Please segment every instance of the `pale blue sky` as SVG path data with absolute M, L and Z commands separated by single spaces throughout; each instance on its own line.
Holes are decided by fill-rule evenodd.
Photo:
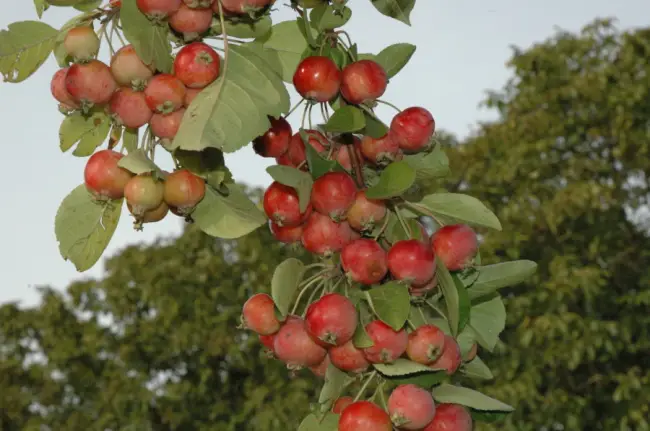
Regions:
M 392 81 L 385 98 L 402 107 L 421 104 L 432 111 L 439 127 L 464 137 L 477 120 L 491 118 L 491 114 L 479 110 L 478 105 L 487 89 L 499 89 L 510 76 L 505 64 L 510 55 L 510 44 L 526 47 L 551 35 L 555 26 L 576 31 L 595 17 L 616 16 L 622 28 L 649 25 L 650 3 L 646 0 L 419 0 L 413 13 L 412 28 L 382 16 L 371 7 L 369 0 L 352 0 L 354 15 L 346 29 L 364 52 L 377 52 L 391 43 L 408 42 L 418 45 L 416 54 L 405 70 Z M 0 83 L 0 129 L 2 133 L 3 167 L 0 171 L 0 184 L 6 185 L 8 194 L 0 218 L 2 282 L 0 286 L 0 302 L 18 299 L 29 305 L 38 299 L 34 286 L 46 284 L 63 289 L 72 279 L 84 277 L 60 257 L 53 231 L 53 220 L 61 198 L 83 181 L 84 160 L 60 152 L 58 146 L 58 129 L 61 118 L 49 91 L 50 80 L 57 67 L 51 58 L 33 77 L 21 84 Z M 147 225 L 144 232 L 134 232 L 126 212 L 106 253 L 112 254 L 130 243 L 154 240 L 157 236 L 181 232 L 178 218 L 170 217 L 156 225 Z M 248 148 L 227 157 L 227 161 L 237 180 L 256 185 L 268 185 L 271 179 L 265 172 L 268 161 L 258 157 Z M 32 2 L 25 0 L 1 9 L 0 28 L 14 21 L 37 19 Z M 58 28 L 76 12 L 65 8 L 51 8 L 45 15 L 45 21 Z M 85 274 L 99 276 L 103 270 L 101 262 Z M 290 15 L 283 6 L 275 20 L 288 19 Z

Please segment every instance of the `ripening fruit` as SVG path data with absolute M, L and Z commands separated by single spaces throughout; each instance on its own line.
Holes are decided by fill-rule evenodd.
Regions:
M 244 303 L 242 314 L 242 322 L 246 328 L 251 330 L 261 335 L 269 335 L 274 334 L 279 331 L 281 324 L 277 318 L 275 312 L 275 304 L 272 298 L 268 294 L 260 293 L 252 296 Z
M 319 364 L 315 366 L 309 367 L 313 374 L 318 377 L 323 378 L 325 377 L 328 368 L 330 364 L 330 361 L 329 356 L 325 356 L 324 360 Z
M 423 286 L 432 279 L 435 273 L 435 257 L 429 246 L 418 240 L 412 239 L 408 240 L 397 241 L 390 249 L 387 256 L 389 270 L 395 279 L 417 286 Z
M 213 11 L 208 8 L 191 8 L 184 4 L 181 4 L 178 10 L 169 16 L 168 22 L 170 27 L 177 32 L 186 35 L 198 35 L 203 33 L 210 29 L 212 23 Z
M 263 198 L 263 206 L 267 217 L 280 226 L 298 226 L 304 222 L 311 212 L 311 203 L 307 208 L 305 212 L 301 212 L 298 195 L 295 189 L 277 182 L 273 182 L 266 191 Z
M 436 410 L 435 403 L 430 392 L 420 387 L 413 384 L 403 384 L 394 389 L 388 399 L 387 404 L 387 409 L 393 424 L 401 430 L 420 430 L 433 420 Z
M 346 66 L 341 73 L 341 84 L 340 88 L 341 94 L 346 101 L 353 104 L 360 104 L 374 101 L 382 96 L 387 88 L 388 78 L 384 68 L 376 62 L 371 60 L 360 60 Z
M 182 0 L 185 5 L 191 8 L 199 8 L 197 9 L 206 8 L 211 8 L 215 0 Z
M 293 77 L 293 83 L 297 91 L 303 98 L 314 101 L 321 102 L 327 102 L 335 98 L 339 91 L 341 83 L 341 74 L 336 63 L 328 57 L 320 56 L 310 56 L 301 61 L 296 70 Z
M 180 8 L 182 3 L 181 0 L 136 0 L 136 3 L 139 10 L 149 18 L 153 20 L 161 20 L 166 18 L 175 12 Z
M 373 342 L 373 346 L 363 349 L 364 355 L 370 363 L 392 363 L 401 356 L 406 350 L 408 342 L 408 335 L 404 329 L 396 331 L 385 323 L 379 320 L 375 320 L 367 324 L 365 328 L 368 335 Z
M 147 211 L 141 215 L 134 214 L 133 207 L 127 203 L 127 208 L 132 215 L 136 216 L 136 217 L 140 223 L 153 223 L 158 222 L 164 219 L 169 212 L 169 208 L 166 203 L 162 202 L 160 206 L 152 210 Z
M 314 210 L 322 214 L 330 216 L 334 220 L 339 220 L 344 219 L 347 211 L 352 205 L 355 200 L 357 189 L 355 182 L 350 175 L 342 172 L 328 172 L 314 181 L 311 194 L 311 203 Z
M 467 409 L 461 405 L 444 403 L 444 404 L 437 404 L 435 415 L 433 419 L 422 431 L 472 431 L 473 427 L 473 421 L 471 416 Z
M 462 361 L 461 351 L 457 341 L 452 337 L 446 334 L 444 346 L 441 356 L 435 361 L 428 366 L 433 369 L 444 370 L 450 375 L 454 374 L 458 369 Z
M 367 401 L 358 401 L 351 404 L 344 409 L 340 417 L 338 427 L 338 431 L 393 431 L 393 425 L 388 414 L 382 409 L 374 403 Z
M 300 242 L 303 231 L 303 225 L 293 226 L 280 226 L 273 222 L 269 221 L 270 230 L 276 240 L 287 244 L 291 244 Z
M 390 134 L 387 134 L 380 138 L 376 139 L 369 136 L 365 136 L 361 139 L 360 150 L 364 157 L 373 165 L 382 167 L 386 166 L 394 161 L 400 160 L 401 156 L 401 151 L 397 142 L 392 138 Z
M 478 250 L 478 243 L 476 234 L 472 228 L 465 224 L 445 225 L 435 232 L 431 241 L 431 245 L 434 253 L 444 264 L 450 271 L 458 271 L 466 268 L 470 266 Z
M 96 57 L 99 51 L 100 45 L 100 40 L 91 26 L 79 26 L 69 30 L 66 34 L 63 45 L 67 54 L 76 61 L 84 62 L 92 59 Z
M 262 157 L 277 158 L 288 152 L 290 142 L 292 138 L 292 130 L 291 126 L 284 117 L 275 118 L 270 116 L 268 118 L 272 126 L 262 135 L 254 139 L 253 144 L 254 151 Z
M 266 7 L 274 2 L 276 0 L 221 0 L 222 5 L 224 9 L 231 13 L 241 15 Z
M 306 158 L 306 147 L 299 133 L 292 135 L 286 155 L 287 160 L 290 164 L 286 166 L 297 167 L 301 165 L 307 169 Z M 319 154 L 326 150 L 325 144 L 329 144 L 327 138 L 321 133 L 315 130 L 304 130 L 308 137 L 308 144 Z
M 429 365 L 438 359 L 441 355 L 443 351 L 445 342 L 445 334 L 441 329 L 434 325 L 430 324 L 426 324 L 419 327 L 409 334 L 408 344 L 406 351 L 407 356 L 413 361 L 425 365 Z
M 354 281 L 366 285 L 370 285 L 378 283 L 385 277 L 388 271 L 387 262 L 387 256 L 385 251 L 376 240 L 366 238 L 362 238 L 351 242 L 344 247 L 341 252 L 341 262 L 343 269 L 349 278 Z
M 269 351 L 273 352 L 274 346 L 275 334 L 270 334 L 272 335 L 258 335 L 259 339 L 263 346 L 265 346 Z
M 100 61 L 96 60 L 92 60 L 86 63 L 78 63 L 71 65 L 65 77 L 65 87 L 68 93 L 77 101 L 88 107 L 95 105 L 107 103 L 116 89 L 117 85 L 107 65 Z
M 435 131 L 435 121 L 431 113 L 426 109 L 419 107 L 410 107 L 397 114 L 393 119 L 390 126 L 390 134 L 395 141 L 404 152 L 411 153 L 419 152 L 425 150 L 430 144 L 431 139 Z
M 142 174 L 131 178 L 124 188 L 124 195 L 128 204 L 132 205 L 132 213 L 137 216 L 141 216 L 148 211 L 152 210 L 160 206 L 163 201 L 164 186 L 163 182 L 159 181 L 150 174 Z
M 183 214 L 189 214 L 204 197 L 206 188 L 204 179 L 195 175 L 186 169 L 181 169 L 173 172 L 166 178 L 164 192 L 164 199 L 167 204 L 176 208 L 177 211 Z
M 194 99 L 203 89 L 198 89 L 186 88 L 186 91 L 184 99 L 184 107 L 188 108 Z
M 338 368 L 346 372 L 357 373 L 362 373 L 366 371 L 371 364 L 366 359 L 361 349 L 356 348 L 352 340 L 351 340 L 346 343 L 337 347 L 331 347 L 329 350 L 329 356 L 332 363 L 334 365 Z
M 342 222 L 338 223 L 334 221 L 329 217 L 313 211 L 304 227 L 301 241 L 306 250 L 314 254 L 323 255 L 328 255 L 339 251 L 350 242 L 355 239 L 355 232 L 352 230 L 347 222 Z
M 65 83 L 65 79 L 69 68 L 64 68 L 57 71 L 54 75 L 52 79 L 50 87 L 53 97 L 62 105 L 66 108 L 71 110 L 76 109 L 80 107 L 79 103 L 69 94 L 66 88 Z
M 347 142 L 339 142 L 339 145 L 334 148 L 329 158 L 337 161 L 343 168 L 349 172 L 353 170 L 352 153 L 356 151 L 356 157 L 360 164 L 363 164 L 363 157 L 359 148 L 361 140 L 357 137 L 353 135 L 352 139 Z
M 412 297 L 423 297 L 429 292 L 435 289 L 438 286 L 437 277 L 435 274 L 431 281 L 422 286 L 409 286 L 409 291 Z
M 332 413 L 337 414 L 341 414 L 344 409 L 348 406 L 353 403 L 353 398 L 348 396 L 344 396 L 337 399 L 334 404 L 332 408 Z
M 307 332 L 305 323 L 303 319 L 297 316 L 289 316 L 276 335 L 274 342 L 274 351 L 279 360 L 287 364 L 289 368 L 293 369 L 316 366 L 323 361 L 327 353 L 325 349 L 314 342 Z
M 167 74 L 158 74 L 149 80 L 148 84 L 144 91 L 148 105 L 152 111 L 156 113 L 169 114 L 179 109 L 183 106 L 186 89 L 185 85 L 178 78 L 173 75 Z
M 131 86 L 135 88 L 144 88 L 148 81 L 153 75 L 153 68 L 149 67 L 140 59 L 132 45 L 126 45 L 118 50 L 113 56 L 111 60 L 110 67 L 111 72 L 116 82 L 121 86 Z
M 123 156 L 122 154 L 111 150 L 102 150 L 93 154 L 87 161 L 84 171 L 84 182 L 88 191 L 98 198 L 103 199 L 119 199 L 124 197 L 124 189 L 126 185 L 133 177 L 132 173 L 118 166 L 118 163 Z
M 216 51 L 208 45 L 202 42 L 194 42 L 185 46 L 178 52 L 174 61 L 174 75 L 189 88 L 203 88 L 213 82 L 219 76 L 220 68 L 220 57 Z
M 118 124 L 123 125 L 129 128 L 138 128 L 148 123 L 151 119 L 153 113 L 149 108 L 145 99 L 144 93 L 135 91 L 128 87 L 124 87 L 119 89 L 114 93 L 109 103 L 109 110 Z
M 166 115 L 155 113 L 153 114 L 150 121 L 151 132 L 158 138 L 172 140 L 178 131 L 185 113 L 185 109 L 183 108 Z
M 351 340 L 358 323 L 358 314 L 354 305 L 348 298 L 342 295 L 330 292 L 308 306 L 305 316 L 305 321 L 307 330 L 311 337 L 319 344 L 325 347 L 336 346 L 340 346 Z
M 365 191 L 361 190 L 356 193 L 354 202 L 347 212 L 346 219 L 352 228 L 360 232 L 365 232 L 370 231 L 376 226 L 378 222 L 382 221 L 386 215 L 387 211 L 386 207 L 383 201 L 379 200 L 371 200 L 366 197 Z

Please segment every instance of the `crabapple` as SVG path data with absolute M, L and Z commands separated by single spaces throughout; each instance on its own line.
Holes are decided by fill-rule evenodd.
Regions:
M 304 98 L 309 100 L 323 103 L 331 100 L 338 94 L 341 83 L 341 73 L 335 62 L 328 57 L 322 56 L 311 56 L 302 60 L 299 64 L 293 76 L 293 83 L 298 93 Z
M 387 87 L 388 79 L 386 72 L 383 67 L 376 62 L 371 60 L 360 60 L 346 66 L 341 73 L 341 84 L 340 88 L 341 94 L 346 101 L 353 104 L 360 104 L 376 100 L 383 95 Z
M 169 206 L 163 201 L 160 206 L 152 210 L 146 211 L 143 215 L 138 215 L 134 213 L 132 205 L 127 202 L 127 208 L 131 214 L 137 217 L 141 223 L 153 223 L 158 222 L 165 218 L 169 211 Z
M 369 401 L 357 401 L 349 405 L 342 411 L 338 425 L 338 431 L 393 431 L 393 425 L 388 413 L 375 404 Z
M 298 166 L 293 164 L 290 159 L 288 152 L 284 154 L 275 158 L 275 160 L 278 165 L 287 166 L 295 168 L 299 167 Z
M 292 129 L 290 124 L 282 117 L 276 118 L 269 116 L 268 118 L 272 126 L 262 135 L 254 139 L 253 144 L 254 151 L 259 155 L 263 157 L 277 158 L 287 153 L 292 137 Z
M 270 230 L 275 239 L 279 241 L 287 244 L 291 244 L 300 242 L 303 231 L 303 225 L 293 226 L 280 226 L 273 222 L 269 221 Z
M 87 189 L 90 192 L 96 197 L 102 199 L 119 199 L 124 197 L 124 188 L 134 175 L 127 170 L 118 166 L 118 162 L 122 159 L 123 154 L 110 150 L 102 150 L 93 154 L 87 161 L 84 171 L 84 182 Z
M 292 167 L 298 167 L 306 161 L 306 148 L 304 143 L 300 134 L 296 133 L 292 137 L 289 143 L 289 146 L 286 154 Z M 324 143 L 328 143 L 327 138 L 321 133 L 315 130 L 306 130 L 305 132 L 308 138 L 308 143 L 317 153 L 321 153 L 325 151 Z
M 95 58 L 99 51 L 100 45 L 100 40 L 91 26 L 79 26 L 71 29 L 67 32 L 63 43 L 66 53 L 76 61 L 84 62 Z
M 353 398 L 348 396 L 344 396 L 337 399 L 334 404 L 332 408 L 332 413 L 337 414 L 341 414 L 344 409 L 348 406 L 354 402 Z
M 378 283 L 385 277 L 388 271 L 387 262 L 387 256 L 385 251 L 376 240 L 366 238 L 362 238 L 351 242 L 344 247 L 341 252 L 341 262 L 343 269 L 351 280 L 366 285 L 370 285 Z
M 142 13 L 152 20 L 162 20 L 177 11 L 180 7 L 182 3 L 181 0 L 136 0 L 137 6 Z
M 159 181 L 150 174 L 142 174 L 131 178 L 124 188 L 124 193 L 127 203 L 132 206 L 132 213 L 136 216 L 141 216 L 148 211 L 152 210 L 160 206 L 163 201 L 164 185 L 161 181 Z
M 184 107 L 188 108 L 194 99 L 203 89 L 197 89 L 187 88 L 186 91 L 184 99 Z
M 220 68 L 220 57 L 216 51 L 208 45 L 202 42 L 193 42 L 180 49 L 175 58 L 173 66 L 174 70 L 174 74 L 187 88 L 203 88 L 213 82 L 219 76 Z
M 359 149 L 360 142 L 361 142 L 359 138 L 353 137 L 351 143 L 343 143 L 336 148 L 333 152 L 331 158 L 337 161 L 344 169 L 348 171 L 352 171 L 353 167 L 352 158 L 353 157 L 352 152 L 356 152 L 357 160 L 362 161 L 363 157 Z
M 381 320 L 376 320 L 367 324 L 365 329 L 369 337 L 373 342 L 373 346 L 363 349 L 364 357 L 371 363 L 392 363 L 403 354 L 406 350 L 408 342 L 408 335 L 404 329 L 396 331 Z
M 313 374 L 318 377 L 323 378 L 325 377 L 328 368 L 330 364 L 330 361 L 329 356 L 325 356 L 325 357 L 321 363 L 315 366 L 309 367 Z
M 306 250 L 312 253 L 320 255 L 328 255 L 332 253 L 340 251 L 343 247 L 355 238 L 355 233 L 346 221 L 338 223 L 334 221 L 329 217 L 313 211 L 304 227 L 301 241 Z
M 226 11 L 236 14 L 241 15 L 264 8 L 273 3 L 276 0 L 221 0 L 222 6 Z
M 445 342 L 445 334 L 441 329 L 434 325 L 430 324 L 426 324 L 419 327 L 409 334 L 406 352 L 407 356 L 413 361 L 425 365 L 429 365 L 438 359 L 441 355 L 443 351 Z
M 433 420 L 436 410 L 435 402 L 432 397 L 431 393 L 420 387 L 413 384 L 403 384 L 394 389 L 388 399 L 387 404 L 387 409 L 393 423 L 397 427 L 402 430 L 420 430 Z
M 156 113 L 169 114 L 183 107 L 186 88 L 182 81 L 173 75 L 169 74 L 158 74 L 149 80 L 148 84 L 144 91 L 149 108 Z
M 404 152 L 413 153 L 421 151 L 427 148 L 435 130 L 435 121 L 431 113 L 424 108 L 418 107 L 410 107 L 397 114 L 392 120 L 390 127 L 390 133 L 393 139 Z
M 436 256 L 444 263 L 445 267 L 451 271 L 457 271 L 467 268 L 476 254 L 478 249 L 478 243 L 476 234 L 472 228 L 465 224 L 456 224 L 442 227 L 434 233 L 431 242 L 432 249 Z
M 409 286 L 409 291 L 412 296 L 416 297 L 420 297 L 424 296 L 429 292 L 436 288 L 438 284 L 437 279 L 437 275 L 434 275 L 431 281 L 422 286 Z
M 364 232 L 372 230 L 379 221 L 383 220 L 386 215 L 387 211 L 384 201 L 368 199 L 364 190 L 361 190 L 356 193 L 355 199 L 352 205 L 348 210 L 346 215 L 346 219 L 352 228 L 360 232 Z
M 306 329 L 315 342 L 325 347 L 336 346 L 340 346 L 352 339 L 358 323 L 358 314 L 354 305 L 347 297 L 336 293 L 329 293 L 309 305 L 306 311 L 305 318 Z
M 252 296 L 244 303 L 242 314 L 242 322 L 244 326 L 260 335 L 269 335 L 277 333 L 279 331 L 281 324 L 275 313 L 275 304 L 272 298 L 268 295 L 264 293 L 260 293 Z
M 340 346 L 330 348 L 329 353 L 330 359 L 333 365 L 342 370 L 347 372 L 358 373 L 362 373 L 366 371 L 371 364 L 366 359 L 362 351 L 355 346 L 352 340 L 351 340 Z
M 190 8 L 185 4 L 181 4 L 178 10 L 170 15 L 168 21 L 171 28 L 177 32 L 186 35 L 198 35 L 203 33 L 210 29 L 212 22 L 213 13 L 211 9 L 207 8 Z
M 347 211 L 354 203 L 357 190 L 356 184 L 350 175 L 342 172 L 328 172 L 314 181 L 311 194 L 311 203 L 314 210 L 322 214 L 330 216 L 333 220 L 340 220 L 344 218 Z
M 144 88 L 149 79 L 153 76 L 153 68 L 145 64 L 136 53 L 135 48 L 131 45 L 126 45 L 118 50 L 113 56 L 111 60 L 110 67 L 111 72 L 116 82 L 121 86 L 132 86 L 135 88 Z
M 213 4 L 215 0 L 182 0 L 185 5 L 191 8 L 199 8 L 197 9 L 206 8 L 210 8 Z
M 173 112 L 167 115 L 156 113 L 153 114 L 149 124 L 153 135 L 162 139 L 168 139 L 170 140 L 174 138 L 179 129 L 186 110 L 182 107 L 181 109 Z
M 371 164 L 382 167 L 400 159 L 401 157 L 401 151 L 397 142 L 391 137 L 390 133 L 389 133 L 380 138 L 373 138 L 369 136 L 365 136 L 361 139 L 360 150 L 363 155 Z
M 423 286 L 432 279 L 435 273 L 435 257 L 429 246 L 418 240 L 413 239 L 397 241 L 388 251 L 387 258 L 389 271 L 395 279 L 403 281 L 416 286 Z
M 295 189 L 280 183 L 276 181 L 272 183 L 266 191 L 263 198 L 263 207 L 267 217 L 280 226 L 297 226 L 303 223 L 307 217 L 311 214 L 311 203 L 304 212 L 300 212 L 300 207 L 298 195 Z
M 461 405 L 455 404 L 444 403 L 437 405 L 435 415 L 433 419 L 422 431 L 472 431 L 473 427 L 473 421 L 471 416 L 467 409 Z
M 82 103 L 82 105 L 89 106 L 107 103 L 118 86 L 112 75 L 108 66 L 102 62 L 97 60 L 91 60 L 86 63 L 78 63 L 71 65 L 65 77 L 65 87 L 67 92 L 77 101 Z
M 446 335 L 443 349 L 439 358 L 428 366 L 433 369 L 445 370 L 448 375 L 451 375 L 455 373 L 459 367 L 462 361 L 460 348 L 456 340 L 452 336 Z
M 304 320 L 297 316 L 289 316 L 276 335 L 274 342 L 274 351 L 279 360 L 286 363 L 288 367 L 292 369 L 316 366 L 322 362 L 327 354 L 326 349 L 317 344 L 308 334 Z
M 204 179 L 195 175 L 187 169 L 181 169 L 173 172 L 166 178 L 164 192 L 164 199 L 167 204 L 176 208 L 177 211 L 183 214 L 188 214 L 204 197 L 206 188 Z
M 109 103 L 109 109 L 117 123 L 125 126 L 129 128 L 138 128 L 148 123 L 151 119 L 153 113 L 148 106 L 145 99 L 144 93 L 135 91 L 128 87 L 124 87 L 119 89 L 114 93 Z
M 258 335 L 259 339 L 263 346 L 265 346 L 269 351 L 273 352 L 274 346 L 274 342 L 276 334 L 273 334 L 269 335 Z
M 66 108 L 71 110 L 76 109 L 80 107 L 79 103 L 70 95 L 66 89 L 65 82 L 65 78 L 69 68 L 64 68 L 57 71 L 54 75 L 51 81 L 50 89 L 53 96 L 56 100 Z

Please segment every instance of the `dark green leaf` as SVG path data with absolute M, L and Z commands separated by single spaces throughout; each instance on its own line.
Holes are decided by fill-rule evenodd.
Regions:
M 347 374 L 336 367 L 332 364 L 329 364 L 325 377 L 325 382 L 321 390 L 318 400 L 319 404 L 328 406 L 328 411 L 331 406 L 340 396 L 345 386 L 351 379 Z
M 385 70 L 389 78 L 397 75 L 408 62 L 416 50 L 416 46 L 408 43 L 399 43 L 390 46 L 381 51 L 377 56 L 377 61 Z
M 309 204 L 313 182 L 311 175 L 298 169 L 289 166 L 277 165 L 267 167 L 267 171 L 274 180 L 280 183 L 295 189 L 298 195 L 300 204 L 300 211 L 305 212 Z
M 232 183 L 232 176 L 225 164 L 223 153 L 219 150 L 214 148 L 207 148 L 202 151 L 197 151 L 175 150 L 173 154 L 183 168 L 186 168 L 196 175 L 205 179 L 208 185 L 219 191 L 223 191 L 223 183 Z
M 365 329 L 365 325 L 360 315 L 359 322 L 360 322 L 357 327 L 355 333 L 353 337 L 353 342 L 354 346 L 360 349 L 372 347 L 374 343 L 367 333 Z
M 289 258 L 277 266 L 272 278 L 271 289 L 271 295 L 276 305 L 282 316 L 288 315 L 296 293 L 305 270 L 304 265 L 300 260 L 293 258 Z
M 461 223 L 466 223 L 477 226 L 483 226 L 501 231 L 502 227 L 496 215 L 491 211 L 479 200 L 469 195 L 454 193 L 437 193 L 426 196 L 419 204 L 426 208 L 439 218 L 444 224 Z
M 460 369 L 460 372 L 464 375 L 470 378 L 478 379 L 483 380 L 492 380 L 494 377 L 488 366 L 477 356 L 471 361 L 463 364 Z
M 373 310 L 379 319 L 397 331 L 403 327 L 410 313 L 410 295 L 407 286 L 396 282 L 391 282 L 376 286 L 366 292 L 367 298 Z
M 469 298 L 472 300 L 489 295 L 504 287 L 512 286 L 524 281 L 533 275 L 537 269 L 537 263 L 527 260 L 519 260 L 517 261 L 507 262 L 484 266 L 476 268 L 478 272 L 478 277 L 468 290 Z
M 364 111 L 365 120 L 366 124 L 362 134 L 377 139 L 384 137 L 388 133 L 389 129 L 383 122 L 376 117 Z
M 384 15 L 400 21 L 410 26 L 410 15 L 415 4 L 415 0 L 371 0 L 371 2 L 378 11 Z
M 382 374 L 390 377 L 403 376 L 420 373 L 435 373 L 437 371 L 427 366 L 409 360 L 404 358 L 398 358 L 396 361 L 390 364 L 373 364 L 374 368 Z
M 366 118 L 362 110 L 352 105 L 348 105 L 336 110 L 327 123 L 323 126 L 323 130 L 333 133 L 349 133 L 358 131 L 362 129 L 366 126 Z
M 308 133 L 302 129 L 299 132 L 305 146 L 306 156 L 307 161 L 311 175 L 314 180 L 329 172 L 347 172 L 336 160 L 329 160 L 322 157 L 308 142 Z
M 430 153 L 422 153 L 404 156 L 403 160 L 416 171 L 416 177 L 417 181 L 425 181 L 438 178 L 443 178 L 450 174 L 449 161 L 447 156 L 440 146 L 436 145 Z
M 336 9 L 334 5 L 324 4 L 313 9 L 310 13 L 310 23 L 312 27 L 319 31 L 332 30 L 343 26 L 348 22 L 352 15 L 352 11 L 347 7 L 340 8 Z
M 272 21 L 269 15 L 260 18 L 259 20 L 253 21 L 234 22 L 226 21 L 226 33 L 229 37 L 233 37 L 245 39 L 252 38 L 262 38 L 267 35 L 268 35 L 272 28 Z M 212 30 L 214 34 L 221 34 L 222 30 L 220 22 L 217 20 L 213 23 Z
M 514 408 L 504 403 L 481 393 L 468 388 L 446 384 L 443 384 L 438 387 L 433 389 L 432 393 L 435 400 L 439 403 L 449 403 L 458 404 L 478 410 L 487 411 L 496 411 L 509 412 L 514 411 Z
M 400 195 L 410 188 L 415 181 L 416 173 L 407 163 L 400 161 L 389 164 L 383 171 L 380 176 L 379 182 L 374 186 L 367 189 L 366 194 L 369 199 L 388 199 Z
M 436 258 L 436 263 L 437 267 L 436 272 L 439 285 L 443 294 L 447 310 L 451 332 L 455 336 L 462 330 L 461 321 L 466 325 L 468 315 L 470 311 L 470 303 L 466 292 L 463 285 L 463 290 L 459 289 L 456 282 L 440 258 Z

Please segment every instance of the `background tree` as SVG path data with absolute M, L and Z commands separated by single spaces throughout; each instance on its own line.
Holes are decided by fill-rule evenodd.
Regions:
M 499 353 L 487 360 L 496 373 L 494 383 L 482 389 L 517 406 L 517 411 L 506 420 L 507 429 L 522 431 L 545 429 L 584 430 L 649 430 L 650 407 L 650 314 L 650 239 L 641 219 L 635 224 L 630 215 L 649 203 L 650 158 L 650 28 L 620 33 L 610 21 L 600 20 L 586 26 L 580 34 L 561 33 L 525 51 L 517 50 L 509 63 L 515 75 L 501 92 L 492 94 L 487 103 L 501 113 L 497 122 L 483 125 L 477 135 L 449 152 L 453 172 L 464 174 L 458 179 L 458 188 L 489 203 L 507 229 L 486 234 L 481 253 L 485 262 L 524 258 L 538 262 L 538 274 L 527 282 L 502 292 L 507 299 L 508 324 Z

